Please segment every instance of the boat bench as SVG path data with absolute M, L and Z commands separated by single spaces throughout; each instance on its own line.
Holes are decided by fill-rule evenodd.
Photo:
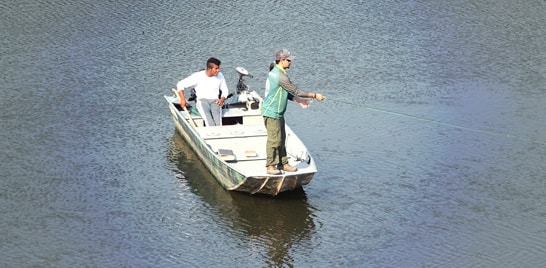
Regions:
M 261 115 L 260 110 L 249 110 L 244 108 L 237 107 L 231 108 L 223 109 L 222 116 L 222 120 L 224 125 L 242 124 L 247 125 L 263 125 L 263 118 Z M 205 127 L 204 121 L 202 117 L 198 114 L 192 112 L 190 115 L 192 119 L 195 123 L 198 129 L 199 128 Z M 188 119 L 187 114 L 183 113 L 183 118 Z M 182 111 L 178 104 L 179 111 Z
M 227 126 L 214 126 L 210 127 L 196 128 L 196 130 L 199 134 L 204 140 L 219 139 L 247 138 L 252 137 L 263 137 L 267 136 L 267 131 L 263 125 L 243 126 L 245 125 L 229 125 Z
M 238 125 L 229 125 L 227 126 L 216 126 L 200 128 L 196 129 L 200 136 L 209 145 L 212 150 L 217 152 L 221 150 L 231 151 L 236 161 L 246 161 L 265 160 L 266 155 L 265 152 L 267 137 L 267 132 L 264 125 L 254 125 L 250 126 Z M 228 160 L 232 158 L 229 154 L 225 159 Z M 252 156 L 252 151 L 256 156 Z

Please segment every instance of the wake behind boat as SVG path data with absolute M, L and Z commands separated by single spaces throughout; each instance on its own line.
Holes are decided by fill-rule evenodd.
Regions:
M 266 150 L 267 132 L 260 111 L 262 99 L 255 91 L 250 91 L 243 78 L 245 76 L 251 76 L 244 68 L 238 67 L 239 79 L 237 86 L 237 93 L 232 97 L 232 101 L 226 104 L 223 109 L 223 126 L 204 126 L 203 119 L 199 116 L 189 112 L 186 107 L 181 107 L 176 93 L 172 96 L 164 96 L 169 106 L 175 126 L 183 138 L 195 152 L 215 178 L 225 189 L 253 193 L 276 195 L 281 192 L 293 190 L 309 183 L 317 171 L 315 163 L 304 144 L 290 128 L 286 125 L 286 147 L 290 165 L 297 167 L 297 172 L 284 172 L 279 175 L 273 175 L 266 173 Z

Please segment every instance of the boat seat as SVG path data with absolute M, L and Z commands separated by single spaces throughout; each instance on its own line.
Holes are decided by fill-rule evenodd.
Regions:
M 230 125 L 228 126 L 215 126 L 200 128 L 196 129 L 199 134 L 204 140 L 219 139 L 245 138 L 252 137 L 258 137 L 267 136 L 267 131 L 263 125 L 248 126 L 240 125 Z

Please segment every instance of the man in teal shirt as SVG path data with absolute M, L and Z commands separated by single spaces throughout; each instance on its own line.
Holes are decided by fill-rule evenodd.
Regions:
M 286 110 L 288 100 L 299 102 L 304 107 L 308 106 L 308 101 L 299 97 L 312 98 L 321 101 L 327 99 L 321 93 L 310 93 L 300 89 L 292 83 L 286 74 L 286 70 L 290 68 L 291 62 L 296 58 L 288 50 L 282 49 L 277 52 L 275 56 L 276 58 L 275 65 L 269 73 L 266 83 L 266 95 L 261 109 L 261 113 L 264 118 L 264 123 L 267 130 L 266 165 L 268 174 L 277 175 L 281 174 L 281 169 L 287 172 L 295 172 L 298 168 L 289 165 L 285 145 L 286 138 L 284 114 Z

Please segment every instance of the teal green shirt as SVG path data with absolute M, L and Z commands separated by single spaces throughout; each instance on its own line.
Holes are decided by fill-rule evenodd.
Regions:
M 296 96 L 306 97 L 308 93 L 300 89 L 292 83 L 286 74 L 286 71 L 280 65 L 276 65 L 269 73 L 268 77 L 269 89 L 268 93 L 263 103 L 261 112 L 262 116 L 278 119 L 283 118 L 286 110 L 288 99 L 292 100 Z

